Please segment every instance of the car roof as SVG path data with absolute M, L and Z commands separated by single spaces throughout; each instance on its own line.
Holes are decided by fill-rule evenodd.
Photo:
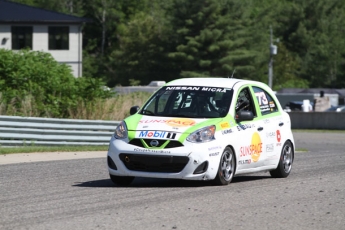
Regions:
M 209 77 L 211 78 L 183 78 L 175 80 L 172 81 L 166 84 L 166 86 L 175 86 L 173 85 L 180 86 L 195 86 L 216 87 L 220 87 L 231 88 L 236 84 L 241 84 L 239 85 L 248 84 L 253 84 L 264 85 L 263 83 L 255 81 L 245 80 L 233 78 L 213 78 Z

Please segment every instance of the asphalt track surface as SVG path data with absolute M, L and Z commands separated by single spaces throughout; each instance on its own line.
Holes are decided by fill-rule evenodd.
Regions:
M 108 178 L 105 154 L 102 158 L 64 160 L 0 165 L 0 230 L 15 229 L 119 229 L 213 229 L 234 229 L 313 229 L 333 229 L 340 230 L 345 228 L 345 133 L 332 133 L 294 132 L 297 148 L 309 151 L 296 153 L 294 165 L 290 177 L 283 179 L 272 179 L 268 173 L 252 174 L 235 178 L 229 186 L 212 186 L 206 182 L 137 178 L 131 187 L 117 187 Z

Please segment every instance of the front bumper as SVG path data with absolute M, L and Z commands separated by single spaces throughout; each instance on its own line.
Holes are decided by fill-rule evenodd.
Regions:
M 155 178 L 169 178 L 193 180 L 211 180 L 215 178 L 218 168 L 221 151 L 219 146 L 219 152 L 215 152 L 212 147 L 215 145 L 214 141 L 206 143 L 202 143 L 198 144 L 186 142 L 182 147 L 163 149 L 152 149 L 142 148 L 129 144 L 124 140 L 118 140 L 113 137 L 111 138 L 108 153 L 108 170 L 111 175 L 120 176 L 148 177 Z

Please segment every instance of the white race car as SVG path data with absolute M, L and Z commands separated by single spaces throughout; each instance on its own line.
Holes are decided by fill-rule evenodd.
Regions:
M 129 185 L 135 177 L 168 178 L 191 180 L 212 180 L 217 185 L 228 185 L 235 175 L 265 171 L 269 171 L 272 177 L 288 177 L 292 167 L 295 146 L 291 128 L 290 117 L 282 108 L 274 93 L 267 85 L 259 82 L 229 78 L 187 78 L 176 80 L 166 84 L 153 94 L 143 107 L 133 106 L 128 117 L 118 125 L 110 141 L 107 159 L 110 177 L 113 182 L 120 185 Z

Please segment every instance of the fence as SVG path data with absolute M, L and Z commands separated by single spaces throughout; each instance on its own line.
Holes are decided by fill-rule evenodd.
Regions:
M 0 116 L 0 146 L 41 145 L 51 146 L 68 145 L 108 145 L 112 134 L 120 121 L 83 120 L 67 119 L 37 118 L 31 117 L 6 116 Z

